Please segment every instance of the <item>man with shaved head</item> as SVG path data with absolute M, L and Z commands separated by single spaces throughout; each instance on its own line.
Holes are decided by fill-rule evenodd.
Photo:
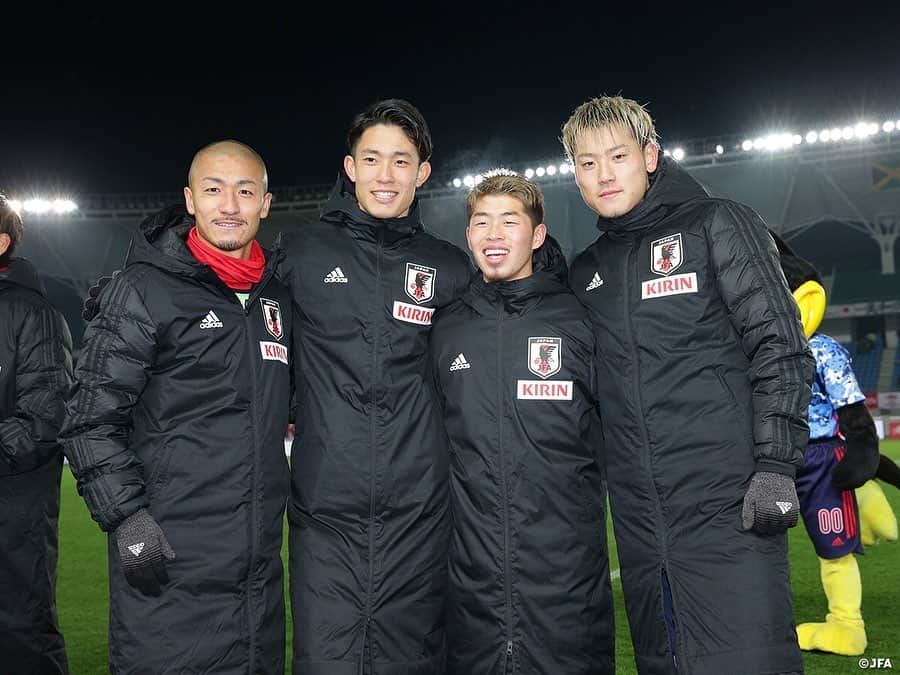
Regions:
M 284 673 L 284 605 L 281 549 L 283 512 L 289 491 L 289 473 L 283 446 L 291 396 L 291 356 L 292 304 L 286 288 L 273 275 L 282 253 L 263 249 L 254 238 L 271 202 L 264 162 L 254 150 L 234 140 L 212 143 L 196 153 L 190 168 L 184 203 L 146 218 L 134 238 L 124 268 L 100 293 L 98 313 L 87 328 L 61 437 L 80 491 L 94 519 L 109 536 L 110 631 L 109 654 L 112 673 Z

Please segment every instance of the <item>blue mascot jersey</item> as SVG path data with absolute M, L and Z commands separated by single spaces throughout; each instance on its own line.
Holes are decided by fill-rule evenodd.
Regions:
M 812 384 L 812 395 L 809 407 L 810 440 L 829 438 L 837 435 L 836 409 L 865 400 L 852 369 L 850 356 L 846 349 L 834 339 L 824 334 L 816 333 L 809 338 L 809 346 L 816 360 L 816 376 Z

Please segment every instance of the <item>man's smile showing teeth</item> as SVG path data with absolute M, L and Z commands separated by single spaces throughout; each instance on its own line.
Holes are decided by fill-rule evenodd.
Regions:
M 233 221 L 216 221 L 216 226 L 224 228 L 238 228 L 243 226 L 243 222 Z
M 376 200 L 383 202 L 387 202 L 391 200 L 397 196 L 398 192 L 384 191 L 373 191 L 372 193 Z
M 490 248 L 484 250 L 484 254 L 489 260 L 496 261 L 500 260 L 508 254 L 508 249 Z

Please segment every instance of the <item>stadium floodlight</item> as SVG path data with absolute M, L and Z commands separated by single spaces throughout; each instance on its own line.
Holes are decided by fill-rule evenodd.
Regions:
M 831 138 L 831 131 L 827 129 L 823 129 L 819 134 L 819 139 L 824 142 L 828 142 Z
M 452 183 L 454 187 L 459 188 L 463 185 L 462 180 L 458 177 L 453 179 Z
M 567 163 L 563 163 L 561 164 L 560 164 L 558 169 L 560 174 L 565 175 L 569 173 L 570 169 L 569 165 Z
M 48 212 L 52 209 L 52 205 L 50 201 L 42 198 L 36 198 L 34 199 L 26 200 L 23 205 L 25 210 L 30 213 L 43 214 Z
M 716 153 L 720 155 L 724 153 L 724 149 L 722 145 L 718 144 L 715 149 Z
M 752 147 L 757 150 L 761 149 L 765 147 L 765 139 L 761 137 L 757 137 L 753 142 Z
M 546 172 L 548 176 L 552 176 L 556 174 L 558 168 L 554 165 L 548 165 L 546 168 Z
M 867 131 L 868 135 L 874 135 L 878 133 L 878 127 L 877 123 L 872 122 L 867 124 Z
M 77 205 L 72 200 L 66 199 L 55 199 L 52 205 L 52 210 L 58 214 L 63 214 L 70 213 L 77 209 Z
M 791 139 L 792 146 L 793 145 L 797 145 L 801 144 L 803 139 L 802 138 L 799 134 L 794 134 Z
M 487 177 L 483 174 L 477 174 L 475 177 L 475 185 L 477 185 L 481 183 Z
M 841 131 L 841 137 L 846 140 L 852 139 L 855 134 L 854 127 L 844 127 Z
M 842 131 L 840 128 L 833 128 L 831 131 L 831 137 L 833 141 L 836 141 L 841 139 L 841 135 Z
M 677 161 L 681 161 L 685 156 L 685 152 L 682 148 L 678 147 L 673 150 L 672 154 L 673 158 Z
M 526 168 L 524 174 L 527 179 L 531 179 L 535 175 L 535 171 L 531 168 Z
M 883 122 L 882 128 L 885 133 L 889 133 L 894 131 L 896 127 L 894 122 L 890 120 Z
M 814 129 L 806 133 L 805 139 L 808 144 L 813 144 L 817 142 L 818 138 L 818 134 Z
M 538 177 L 542 177 L 545 175 L 545 171 L 544 167 L 538 167 L 535 172 L 536 176 Z
M 744 140 L 741 146 L 744 151 L 750 151 L 754 146 L 753 141 L 749 140 Z
M 664 149 L 664 156 L 668 157 L 669 156 L 671 155 L 670 151 L 668 149 Z
M 469 188 L 473 188 L 475 184 L 475 180 L 474 176 L 470 175 L 466 175 L 463 180 L 464 185 Z

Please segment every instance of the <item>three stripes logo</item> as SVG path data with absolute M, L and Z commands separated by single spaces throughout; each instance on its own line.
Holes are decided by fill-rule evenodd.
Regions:
M 604 283 L 603 279 L 599 275 L 596 271 L 591 281 L 587 286 L 585 290 L 590 291 L 595 289 L 603 285 Z
M 776 504 L 782 513 L 785 514 L 789 512 L 793 506 L 791 502 L 776 501 Z
M 223 324 L 214 312 L 211 309 L 200 323 L 200 329 L 222 328 Z
M 460 353 L 454 360 L 451 364 L 449 369 L 451 372 L 471 368 L 471 364 L 467 361 L 463 353 Z
M 348 283 L 348 278 L 344 274 L 339 266 L 336 267 L 323 278 L 324 283 Z

